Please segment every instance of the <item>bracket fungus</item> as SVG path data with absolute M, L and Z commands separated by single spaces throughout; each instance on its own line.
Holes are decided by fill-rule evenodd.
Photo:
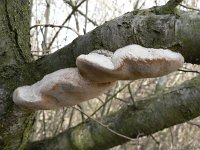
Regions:
M 13 101 L 18 105 L 23 108 L 32 109 L 52 109 L 65 106 L 72 106 L 82 102 L 83 101 L 91 99 L 96 97 L 104 92 L 113 86 L 115 82 L 99 83 L 95 83 L 81 76 L 77 68 L 69 68 L 65 69 L 62 69 L 47 75 L 43 77 L 43 79 L 30 86 L 25 86 L 19 87 L 14 91 L 13 96 Z
M 119 49 L 111 56 L 106 56 L 102 54 L 95 53 L 91 53 L 87 55 L 81 55 L 76 59 L 77 68 L 72 68 L 62 69 L 47 75 L 41 80 L 32 85 L 19 87 L 14 91 L 13 96 L 13 101 L 21 107 L 28 109 L 52 109 L 65 106 L 72 106 L 80 103 L 87 100 L 94 98 L 98 96 L 115 85 L 117 80 L 134 80 L 142 78 L 149 78 L 161 76 L 167 74 L 176 70 L 182 66 L 184 62 L 184 59 L 181 54 L 167 50 L 161 49 L 145 48 L 141 46 L 133 44 Z
M 130 45 L 116 50 L 112 57 L 108 57 L 103 55 L 91 53 L 87 55 L 81 55 L 76 59 L 76 64 L 82 76 L 91 80 L 98 83 L 110 82 L 118 80 L 134 80 L 142 78 L 150 78 L 162 76 L 170 73 L 175 71 L 183 65 L 184 59 L 182 55 L 178 53 L 165 49 L 160 49 L 146 48 L 139 45 L 133 44 L 135 45 Z

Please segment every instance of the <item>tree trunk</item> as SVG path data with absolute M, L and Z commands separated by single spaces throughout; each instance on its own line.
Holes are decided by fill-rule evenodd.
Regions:
M 22 149 L 24 145 L 27 141 L 28 134 L 30 133 L 31 121 L 28 120 L 31 120 L 32 116 L 19 110 L 13 105 L 12 96 L 12 91 L 19 85 L 24 82 L 28 83 L 30 79 L 25 77 L 21 69 L 23 65 L 31 61 L 29 38 L 30 38 L 29 33 L 30 12 L 29 7 L 29 1 L 17 0 L 14 1 L 10 0 L 0 0 L 0 11 L 0 149 L 16 150 L 17 148 Z

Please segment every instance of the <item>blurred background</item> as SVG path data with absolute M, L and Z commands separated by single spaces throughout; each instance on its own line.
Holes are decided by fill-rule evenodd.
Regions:
M 52 53 L 73 41 L 77 37 L 85 34 L 100 25 L 127 12 L 139 9 L 144 9 L 165 4 L 168 0 L 127 0 L 123 1 L 119 0 L 43 0 L 30 0 L 32 8 L 31 13 L 31 25 L 30 29 L 31 39 L 31 47 L 33 58 L 37 59 L 41 57 Z M 96 118 L 104 116 L 116 111 L 125 106 L 131 104 L 140 99 L 168 89 L 170 87 L 178 85 L 187 80 L 199 75 L 200 67 L 196 65 L 188 64 L 184 64 L 184 68 L 195 71 L 193 72 L 175 72 L 166 76 L 152 79 L 143 79 L 135 81 L 121 81 L 116 84 L 115 88 L 95 99 L 79 104 L 81 105 L 74 106 L 79 109 L 69 108 L 64 108 L 56 110 L 46 111 L 38 111 L 35 118 L 34 127 L 32 132 L 31 141 L 35 141 L 40 140 L 57 135 L 63 131 L 80 123 L 87 119 L 87 115 L 95 119 Z M 112 148 L 112 150 L 175 150 L 200 150 L 200 117 L 188 122 L 165 129 L 152 135 L 143 137 L 119 146 Z M 199 11 L 200 7 L 200 0 L 186 0 L 177 8 L 187 11 L 196 10 L 194 11 Z

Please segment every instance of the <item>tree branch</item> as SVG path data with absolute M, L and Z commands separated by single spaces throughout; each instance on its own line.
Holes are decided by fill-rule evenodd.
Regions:
M 174 125 L 182 123 L 199 116 L 200 112 L 200 75 L 190 81 L 186 81 L 181 85 L 175 88 L 171 88 L 169 91 L 162 93 L 156 95 L 136 102 L 136 109 L 131 105 L 120 110 L 108 116 L 103 117 L 98 119 L 99 122 L 106 125 L 113 130 L 128 137 L 136 138 L 140 135 L 149 135 L 156 132 Z M 109 131 L 97 123 L 92 120 L 89 120 L 66 131 L 51 139 L 46 140 L 30 144 L 29 150 L 36 148 L 38 145 L 41 149 L 45 149 L 52 150 L 56 144 L 58 150 L 67 149 L 79 150 L 106 149 L 121 144 L 128 141 L 128 140 L 117 135 Z
M 106 49 L 112 51 L 114 51 L 119 48 L 131 44 L 139 44 L 145 47 L 164 48 L 168 48 L 175 51 L 179 51 L 185 58 L 185 62 L 200 64 L 200 58 L 199 60 L 200 52 L 200 27 L 200 16 L 197 12 L 187 13 L 182 14 L 178 17 L 175 15 L 138 15 L 133 12 L 131 12 L 105 23 L 92 31 L 84 35 L 77 38 L 73 42 L 50 55 L 44 57 L 38 60 L 34 64 L 38 71 L 40 78 L 47 74 L 55 71 L 62 68 L 75 67 L 76 57 L 82 54 L 88 53 L 96 49 Z
M 32 26 L 31 25 L 30 30 L 34 28 L 41 27 L 47 27 L 56 28 L 54 27 L 62 28 L 66 28 L 72 31 L 78 35 L 79 37 L 79 33 L 74 29 L 68 26 L 61 25 L 47 24 L 37 24 Z
M 66 23 L 77 10 L 86 0 L 82 0 L 78 5 L 74 7 L 74 8 L 68 16 L 64 21 L 62 24 L 62 26 Z M 49 45 L 47 49 L 50 49 L 53 43 L 58 35 L 62 28 L 60 28 L 56 33 L 52 39 L 52 40 Z
M 94 26 L 98 26 L 98 24 L 94 21 L 91 19 L 87 17 L 87 20 L 93 24 Z M 74 6 L 72 2 L 65 0 L 65 3 L 72 7 L 73 10 L 75 6 Z M 86 14 L 85 14 L 81 11 L 78 9 L 77 8 L 77 12 L 83 16 L 86 17 Z
M 190 73 L 195 73 L 200 74 L 200 72 L 196 70 L 192 70 L 185 68 L 183 69 L 178 69 L 178 71 L 180 71 Z
M 170 0 L 164 5 L 166 9 L 167 8 L 171 8 L 172 9 L 177 7 L 183 0 Z
M 189 9 L 191 10 L 200 12 L 200 9 L 195 8 L 183 5 L 184 4 L 178 4 L 184 8 Z
M 184 0 L 169 0 L 166 4 L 162 6 L 154 7 L 154 12 L 155 10 L 156 14 L 174 14 L 175 8 Z

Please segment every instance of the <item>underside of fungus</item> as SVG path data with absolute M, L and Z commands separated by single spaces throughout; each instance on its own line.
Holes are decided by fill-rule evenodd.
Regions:
M 76 59 L 77 68 L 72 68 L 62 69 L 47 75 L 41 80 L 30 86 L 23 86 L 16 89 L 13 94 L 13 101 L 21 107 L 28 109 L 52 109 L 65 106 L 72 106 L 80 103 L 87 100 L 94 98 L 98 96 L 115 85 L 116 80 L 134 80 L 142 78 L 149 78 L 161 76 L 168 74 L 175 71 L 183 65 L 184 59 L 181 54 L 173 52 L 169 50 L 148 48 L 145 48 L 139 45 L 134 44 L 119 49 L 112 55 L 108 55 L 96 53 L 91 53 L 87 55 L 81 55 Z

